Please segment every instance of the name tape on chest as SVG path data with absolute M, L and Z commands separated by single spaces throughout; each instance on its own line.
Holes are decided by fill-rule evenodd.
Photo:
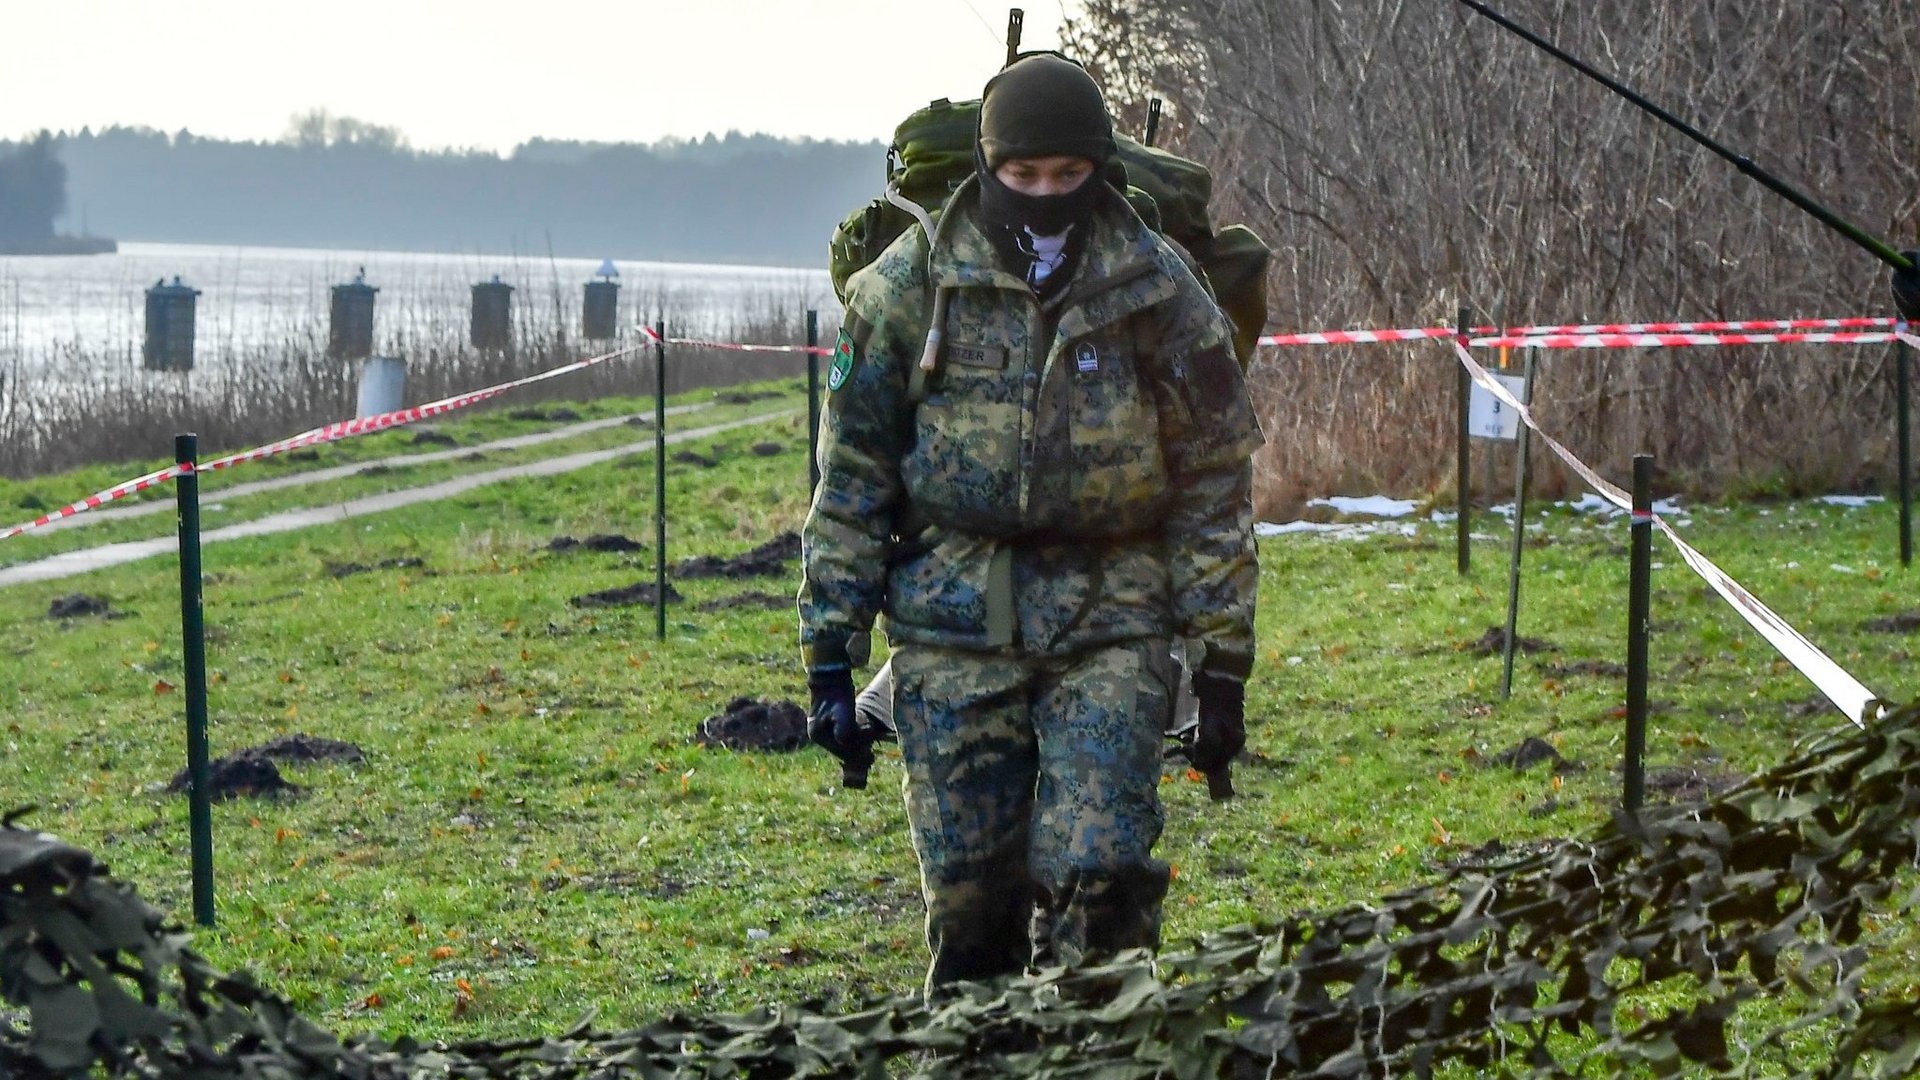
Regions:
M 946 345 L 946 358 L 950 363 L 968 367 L 999 370 L 1005 368 L 1007 360 L 1007 351 L 1005 347 L 953 342 Z

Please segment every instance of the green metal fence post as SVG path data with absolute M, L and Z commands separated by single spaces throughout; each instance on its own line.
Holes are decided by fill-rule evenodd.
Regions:
M 655 412 L 656 448 L 656 634 L 658 641 L 666 638 L 666 613 L 667 591 L 666 568 L 667 529 L 665 404 L 666 390 L 666 355 L 665 324 L 663 314 L 655 323 L 656 349 Z
M 1899 473 L 1898 483 L 1899 503 L 1900 558 L 1903 566 L 1910 566 L 1912 562 L 1912 487 L 1910 405 L 1910 364 L 1912 349 L 1904 342 L 1898 342 L 1896 362 L 1897 457 Z
M 1470 569 L 1470 482 L 1471 454 L 1469 420 L 1471 376 L 1462 364 L 1458 369 L 1456 391 L 1456 434 L 1457 514 L 1456 530 L 1457 546 L 1457 567 L 1459 574 L 1466 575 Z M 1463 348 L 1469 335 L 1470 309 L 1462 305 L 1457 314 L 1457 332 Z
M 1653 528 L 1652 493 L 1653 456 L 1642 454 L 1634 457 L 1630 550 L 1630 573 L 1627 710 L 1623 805 L 1630 813 L 1639 811 L 1644 795 L 1644 761 L 1647 720 L 1648 646 L 1650 611 L 1651 544 Z
M 213 926 L 215 918 L 212 854 L 210 773 L 199 502 L 197 479 L 197 435 L 189 433 L 175 436 L 176 463 L 182 468 L 176 484 L 184 676 L 186 702 L 192 908 L 197 925 Z

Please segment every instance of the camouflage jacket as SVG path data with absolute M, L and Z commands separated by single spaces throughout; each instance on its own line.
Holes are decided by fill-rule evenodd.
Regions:
M 803 534 L 802 643 L 807 665 L 865 662 L 868 631 L 880 613 L 893 640 L 1056 656 L 1111 641 L 1178 634 L 1205 643 L 1205 669 L 1244 678 L 1250 668 L 1257 570 L 1252 530 L 1250 456 L 1262 440 L 1225 318 L 1175 252 L 1114 193 L 1099 206 L 1073 279 L 1045 308 L 1021 279 L 1003 269 L 974 219 L 975 180 L 957 190 L 932 237 L 915 225 L 850 282 L 846 317 L 835 351 L 818 450 L 821 479 Z M 943 337 L 932 372 L 919 370 L 931 322 L 944 304 Z

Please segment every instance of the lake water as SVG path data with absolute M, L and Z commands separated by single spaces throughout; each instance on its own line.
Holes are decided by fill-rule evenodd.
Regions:
M 376 352 L 404 351 L 405 342 L 464 340 L 471 285 L 495 278 L 512 285 L 516 323 L 579 332 L 582 284 L 595 278 L 600 260 L 521 255 L 357 251 L 167 244 L 124 243 L 114 256 L 0 257 L 0 364 L 38 374 L 70 364 L 84 369 L 138 364 L 144 328 L 144 290 L 164 279 L 201 289 L 196 314 L 196 367 L 217 367 L 256 350 L 289 342 L 326 342 L 331 285 L 349 282 L 364 269 L 366 282 L 376 287 Z M 710 336 L 756 323 L 791 325 L 808 308 L 821 309 L 823 325 L 832 325 L 838 311 L 826 270 L 615 261 L 621 287 L 619 323 L 624 328 L 665 314 L 671 335 Z

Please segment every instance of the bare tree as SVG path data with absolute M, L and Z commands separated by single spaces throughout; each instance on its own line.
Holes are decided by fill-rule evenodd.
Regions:
M 1092 0 L 1067 37 L 1104 79 L 1122 117 L 1134 115 L 1151 93 L 1175 99 L 1172 145 L 1214 167 L 1220 220 L 1246 219 L 1277 249 L 1269 306 L 1279 327 L 1449 324 L 1462 303 L 1482 322 L 1517 323 L 1774 317 L 1883 311 L 1882 266 L 1696 145 L 1454 2 L 1423 0 Z M 1910 240 L 1920 228 L 1920 85 L 1908 75 L 1920 58 L 1920 13 L 1822 0 L 1579 3 L 1574 0 L 1511 0 L 1510 14 L 1875 230 Z M 1543 364 L 1541 414 L 1581 455 L 1619 476 L 1633 451 L 1656 452 L 1672 483 L 1708 492 L 1768 484 L 1794 489 L 1874 486 L 1890 479 L 1892 451 L 1883 351 L 1841 346 L 1554 355 Z M 1266 352 L 1255 364 L 1271 444 L 1262 461 L 1264 503 L 1359 485 L 1414 491 L 1449 485 L 1453 362 L 1444 347 Z M 1567 487 L 1567 476 L 1548 468 L 1542 486 Z
M 349 116 L 338 116 L 321 107 L 292 115 L 281 141 L 301 148 L 314 149 L 338 146 L 355 146 L 387 151 L 405 150 L 409 144 L 407 137 L 396 127 L 372 123 Z

